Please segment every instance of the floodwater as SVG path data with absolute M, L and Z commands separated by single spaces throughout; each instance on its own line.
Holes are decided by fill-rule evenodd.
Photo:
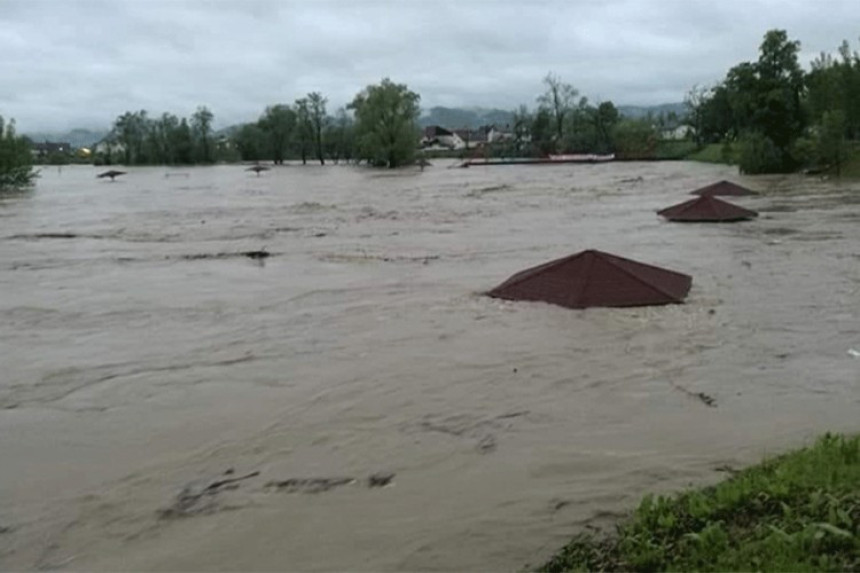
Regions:
M 167 570 L 518 570 L 538 564 L 586 524 L 604 524 L 633 507 L 643 493 L 718 481 L 732 468 L 807 442 L 823 431 L 858 431 L 860 405 L 860 330 L 860 185 L 794 177 L 743 178 L 730 167 L 674 162 L 449 169 L 439 162 L 423 171 L 380 172 L 344 166 L 285 166 L 256 176 L 237 165 L 189 169 L 135 168 L 114 183 L 95 179 L 95 167 L 45 168 L 34 192 L 0 199 L 0 569 Z M 685 305 L 631 309 L 568 310 L 539 303 L 511 303 L 480 295 L 520 269 L 591 247 L 691 274 L 694 286 Z M 688 199 L 686 192 L 725 177 L 764 193 L 735 202 L 762 212 L 757 221 L 719 225 L 675 224 L 658 219 L 655 210 Z M 251 259 L 242 253 L 262 250 L 271 256 Z

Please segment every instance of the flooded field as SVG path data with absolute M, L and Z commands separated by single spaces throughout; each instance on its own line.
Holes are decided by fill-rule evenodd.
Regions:
M 339 166 L 283 166 L 257 176 L 236 165 L 192 169 L 136 168 L 113 183 L 95 179 L 95 167 L 45 168 L 35 192 L 0 198 L 0 569 L 167 570 L 518 570 L 540 562 L 586 524 L 603 524 L 631 508 L 643 493 L 718 481 L 726 470 L 806 442 L 823 430 L 858 431 L 860 407 L 860 338 L 860 184 L 794 177 L 740 178 L 731 167 L 671 162 L 449 169 L 444 165 L 390 173 Z M 693 287 L 686 305 L 632 309 L 567 310 L 538 303 L 511 303 L 480 296 L 520 269 L 590 247 L 693 275 Z M 689 198 L 686 192 L 725 177 L 764 193 L 732 201 L 762 213 L 757 221 L 722 225 L 675 224 L 659 220 L 654 211 Z

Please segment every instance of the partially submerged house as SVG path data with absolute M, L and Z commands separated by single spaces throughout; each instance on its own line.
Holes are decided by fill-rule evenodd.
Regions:
M 587 250 L 520 271 L 486 294 L 491 297 L 519 301 L 541 301 L 570 308 L 605 307 L 625 307 L 682 303 L 691 288 L 692 276 L 635 261 L 597 250 Z
M 659 215 L 671 221 L 686 222 L 733 222 L 747 220 L 757 217 L 758 213 L 754 211 L 740 207 L 711 195 L 704 195 L 658 211 Z

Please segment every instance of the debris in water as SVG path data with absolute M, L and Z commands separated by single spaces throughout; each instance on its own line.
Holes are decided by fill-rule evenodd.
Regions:
M 110 178 L 113 182 L 116 177 L 126 174 L 126 172 L 114 170 L 111 170 L 104 172 L 97 175 L 97 178 Z
M 267 171 L 271 168 L 261 165 L 254 165 L 246 169 L 246 171 L 254 172 L 259 176 L 261 172 L 266 171 Z
M 383 487 L 389 485 L 392 481 L 396 474 L 394 473 L 379 472 L 373 474 L 367 478 L 367 483 L 368 487 L 372 488 Z
M 688 396 L 699 400 L 708 407 L 716 408 L 717 404 L 715 398 L 703 392 L 693 392 L 669 380 L 670 385 L 675 389 L 682 392 Z
M 347 477 L 340 477 L 336 478 L 293 478 L 277 481 L 271 481 L 266 484 L 266 488 L 272 488 L 289 493 L 304 493 L 313 494 L 325 492 L 341 486 L 349 485 L 356 482 L 355 478 Z
M 258 476 L 261 472 L 255 471 L 243 476 L 226 478 L 217 480 L 202 488 L 198 488 L 191 484 L 185 486 L 179 493 L 170 507 L 159 510 L 157 515 L 162 519 L 170 519 L 186 517 L 214 512 L 218 509 L 216 497 L 221 491 L 239 488 L 239 482 Z M 225 475 L 232 475 L 233 469 L 225 471 Z
M 853 349 L 853 348 L 848 350 L 848 354 L 853 357 L 856 358 L 860 358 L 860 351 Z

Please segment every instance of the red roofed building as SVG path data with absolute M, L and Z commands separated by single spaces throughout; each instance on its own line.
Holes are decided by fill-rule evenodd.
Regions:
M 703 196 L 742 196 L 757 195 L 757 193 L 751 190 L 726 180 L 723 180 L 716 183 L 698 189 L 691 192 L 691 194 Z
M 672 221 L 687 222 L 732 222 L 750 219 L 758 216 L 757 212 L 734 205 L 710 195 L 702 196 L 658 211 L 658 215 Z
M 512 300 L 541 301 L 570 308 L 605 307 L 624 307 L 681 303 L 691 288 L 692 278 L 688 275 L 641 263 L 597 250 L 587 250 L 570 256 L 558 259 L 521 271 L 487 293 L 491 297 Z

